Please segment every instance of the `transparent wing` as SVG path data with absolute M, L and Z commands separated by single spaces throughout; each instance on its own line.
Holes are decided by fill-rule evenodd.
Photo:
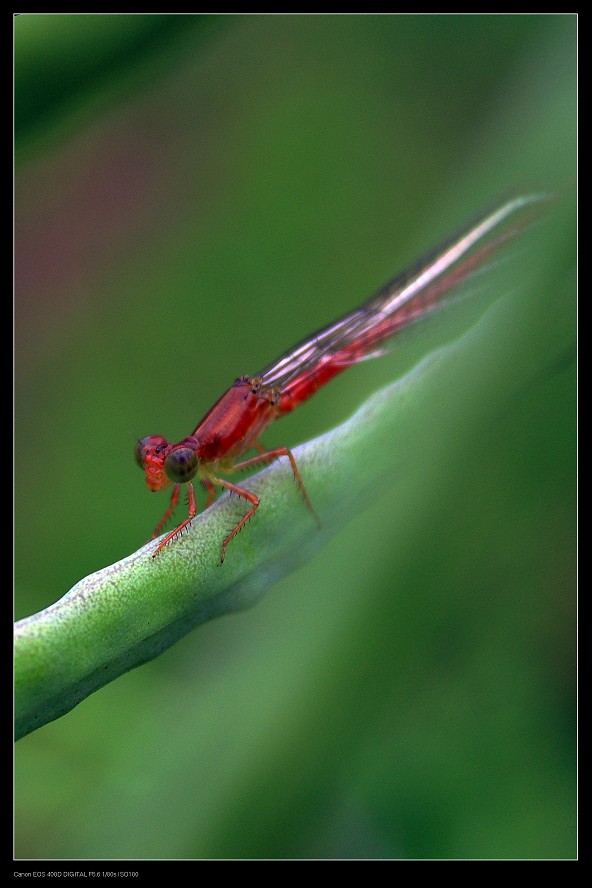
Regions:
M 484 268 L 488 259 L 503 243 L 525 227 L 547 196 L 543 194 L 529 194 L 514 197 L 478 218 L 389 282 L 367 301 L 338 320 L 320 329 L 299 343 L 256 375 L 264 390 L 273 388 L 282 392 L 304 386 L 308 378 L 312 379 L 318 368 L 334 368 L 328 379 L 347 366 L 383 353 L 377 347 L 403 327 L 418 320 L 443 303 L 458 285 Z

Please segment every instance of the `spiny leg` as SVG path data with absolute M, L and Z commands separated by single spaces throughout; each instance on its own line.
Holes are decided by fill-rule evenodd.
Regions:
M 251 503 L 251 508 L 222 542 L 221 563 L 225 560 L 226 549 L 229 543 L 238 533 L 255 513 L 260 504 L 259 498 L 250 492 L 224 479 L 212 476 L 200 479 L 208 495 L 205 508 L 209 507 L 214 501 L 216 494 L 215 484 L 225 488 Z M 262 463 L 269 462 L 286 455 L 290 461 L 294 477 L 309 509 L 320 527 L 321 523 L 308 495 L 294 457 L 290 449 L 285 447 L 266 450 L 262 444 L 257 441 L 254 446 L 260 451 L 259 455 L 235 464 L 227 468 L 228 472 L 240 471 Z M 187 519 L 178 526 L 162 540 L 153 554 L 153 558 L 176 536 L 186 527 L 198 512 L 192 483 L 187 482 L 189 513 Z M 181 484 L 175 484 L 171 498 L 170 506 L 156 528 L 153 539 L 158 535 L 162 527 L 171 515 L 178 503 Z
M 216 496 L 216 489 L 214 484 L 210 480 L 206 478 L 202 478 L 201 482 L 203 486 L 207 492 L 208 496 L 206 502 L 204 506 L 204 511 L 210 507 L 214 501 Z
M 231 532 L 223 541 L 221 555 L 221 563 L 224 563 L 226 548 L 229 543 L 238 533 L 256 511 L 260 504 L 259 498 L 250 492 L 223 479 L 212 476 L 212 480 L 216 483 L 250 502 L 252 506 L 242 519 L 240 520 Z
M 194 489 L 191 482 L 187 482 L 188 504 L 188 517 L 162 540 L 152 555 L 152 559 L 176 536 L 187 526 L 197 513 L 197 507 Z M 159 530 L 172 512 L 178 501 L 180 488 L 181 484 L 176 484 L 171 497 L 171 505 L 160 522 L 154 535 L 157 536 Z
M 321 527 L 321 522 L 307 493 L 299 470 L 292 452 L 289 448 L 285 447 L 276 448 L 271 450 L 266 450 L 260 442 L 256 440 L 255 447 L 261 451 L 259 455 L 240 462 L 235 464 L 227 470 L 229 472 L 240 471 L 265 462 L 269 462 L 282 456 L 287 456 L 290 461 L 294 477 L 309 509 L 313 515 L 319 527 Z
M 155 539 L 159 535 L 161 530 L 164 525 L 172 515 L 178 503 L 181 484 L 175 484 L 172 493 L 169 506 L 161 519 L 157 525 L 151 539 Z

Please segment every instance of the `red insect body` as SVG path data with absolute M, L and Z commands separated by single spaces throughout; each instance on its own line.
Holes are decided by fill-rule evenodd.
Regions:
M 456 286 L 484 267 L 485 260 L 509 238 L 524 227 L 528 216 L 545 197 L 537 194 L 514 198 L 482 217 L 402 274 L 392 280 L 363 305 L 302 341 L 257 375 L 240 377 L 211 408 L 191 434 L 178 444 L 171 444 L 160 436 L 150 436 L 137 443 L 135 454 L 137 462 L 145 472 L 148 489 L 155 491 L 174 485 L 169 507 L 154 532 L 154 540 L 177 505 L 182 483 L 188 489 L 189 517 L 160 541 L 153 557 L 185 527 L 198 512 L 192 482 L 197 475 L 208 493 L 206 508 L 213 502 L 217 485 L 234 492 L 251 504 L 251 508 L 222 542 L 221 559 L 223 563 L 227 545 L 257 510 L 260 500 L 249 491 L 219 477 L 218 473 L 228 474 L 285 456 L 289 459 L 296 480 L 312 513 L 317 517 L 304 485 L 292 453 L 287 447 L 268 451 L 260 442 L 260 435 L 271 422 L 294 409 L 349 366 L 382 353 L 378 347 L 404 327 L 424 317 L 437 307 L 443 305 Z M 252 449 L 260 451 L 257 455 L 237 462 L 238 458 Z

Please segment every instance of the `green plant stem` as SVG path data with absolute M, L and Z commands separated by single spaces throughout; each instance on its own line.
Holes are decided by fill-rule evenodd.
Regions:
M 541 290 L 534 286 L 527 299 L 504 298 L 490 308 L 475 326 L 456 341 L 431 353 L 413 371 L 368 399 L 352 418 L 330 432 L 293 450 L 309 495 L 323 523 L 320 530 L 300 496 L 286 460 L 281 460 L 249 479 L 246 485 L 261 498 L 261 505 L 247 529 L 231 542 L 224 565 L 220 564 L 221 542 L 245 506 L 238 498 L 225 495 L 189 525 L 186 532 L 152 559 L 157 542 L 151 542 L 130 556 L 83 579 L 55 604 L 17 623 L 15 639 L 15 697 L 16 737 L 22 736 L 68 712 L 84 698 L 127 671 L 159 655 L 197 625 L 216 616 L 251 606 L 274 582 L 310 558 L 333 535 L 368 503 L 390 490 L 402 476 L 421 487 L 429 474 L 447 471 L 446 460 L 469 445 L 472 431 L 501 411 L 561 358 L 573 328 L 568 313 L 562 329 L 546 312 L 533 313 L 532 299 L 540 300 Z M 523 346 L 534 331 L 536 348 Z M 537 317 L 538 329 L 532 330 L 532 317 Z

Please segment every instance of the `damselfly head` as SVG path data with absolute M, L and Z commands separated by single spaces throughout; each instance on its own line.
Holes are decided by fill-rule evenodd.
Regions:
M 152 435 L 138 441 L 134 450 L 134 457 L 137 464 L 146 474 L 146 484 L 151 491 L 156 491 L 165 488 L 171 483 L 164 470 L 165 462 L 172 446 L 164 437 Z

